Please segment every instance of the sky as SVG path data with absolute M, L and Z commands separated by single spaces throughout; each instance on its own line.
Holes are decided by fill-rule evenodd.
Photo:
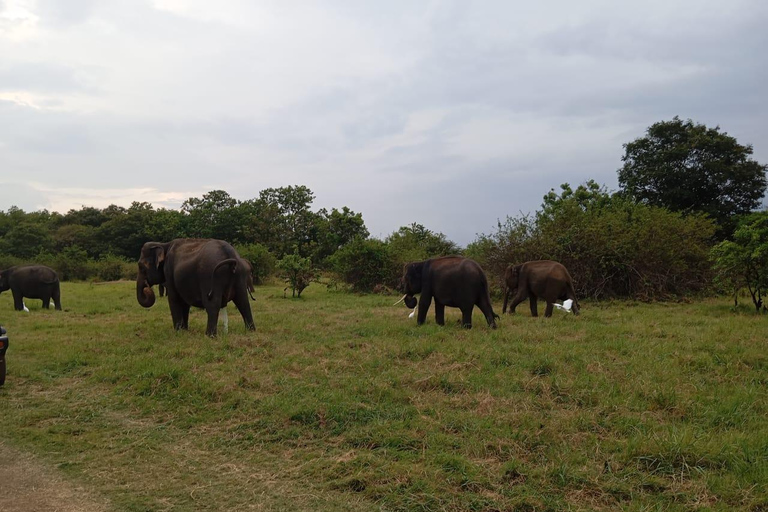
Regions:
M 545 194 L 562 183 L 577 185 L 591 178 L 615 191 L 624 144 L 642 136 L 651 124 L 677 116 L 722 129 L 743 144 L 753 144 L 756 161 L 768 164 L 768 2 L 757 0 L 578 1 L 318 0 L 0 0 L 0 208 L 57 211 L 147 201 L 157 207 L 178 208 L 184 200 L 218 188 L 243 201 L 270 187 L 305 185 L 315 193 L 314 209 L 346 206 L 361 213 L 372 236 L 382 237 L 416 221 L 462 245 L 496 229 L 497 220 L 538 210 Z

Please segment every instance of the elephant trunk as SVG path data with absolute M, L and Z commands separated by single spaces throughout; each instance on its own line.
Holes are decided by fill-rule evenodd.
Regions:
M 137 292 L 137 299 L 140 305 L 146 308 L 150 308 L 154 305 L 156 298 L 154 292 L 147 281 L 146 274 L 140 271 L 137 278 L 137 284 L 136 288 Z
M 412 309 L 416 307 L 417 303 L 417 299 L 411 295 L 406 295 L 404 299 L 405 304 L 408 308 Z

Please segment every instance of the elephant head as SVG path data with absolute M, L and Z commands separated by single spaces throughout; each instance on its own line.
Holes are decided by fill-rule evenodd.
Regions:
M 405 305 L 409 308 L 415 308 L 417 304 L 417 300 L 414 295 L 421 292 L 422 288 L 422 281 L 423 269 L 425 262 L 413 262 L 405 265 L 404 269 L 404 273 L 401 284 L 402 290 L 405 294 L 404 299 Z
M 510 265 L 505 272 L 505 278 L 504 280 L 506 288 L 510 292 L 517 289 L 519 281 L 520 272 L 522 265 L 512 266 Z
M 161 284 L 165 282 L 164 267 L 164 262 L 168 244 L 164 244 L 155 242 L 148 242 L 143 245 L 140 258 L 138 262 L 137 289 L 137 300 L 141 306 L 148 308 L 154 305 L 156 299 L 152 286 L 156 284 Z

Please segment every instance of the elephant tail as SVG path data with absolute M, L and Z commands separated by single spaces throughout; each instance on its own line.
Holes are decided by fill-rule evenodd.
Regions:
M 222 261 L 217 264 L 214 268 L 211 274 L 212 279 L 212 283 L 214 282 L 215 276 L 216 271 L 221 267 L 225 265 L 232 265 L 231 273 L 235 274 L 237 267 L 238 262 L 236 258 L 230 258 Z M 214 290 L 213 283 L 211 288 L 206 297 L 210 300 L 212 298 Z
M 572 310 L 578 316 L 580 308 L 575 292 L 572 281 L 570 279 L 567 284 L 567 289 L 566 293 L 567 297 L 573 301 Z

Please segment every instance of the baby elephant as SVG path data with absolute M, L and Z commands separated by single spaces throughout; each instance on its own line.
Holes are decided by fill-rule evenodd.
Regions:
M 60 292 L 60 284 L 56 272 L 51 268 L 41 265 L 29 265 L 27 266 L 14 266 L 0 272 L 0 292 L 11 289 L 14 301 L 14 309 L 21 312 L 24 308 L 23 299 L 28 298 L 42 299 L 42 306 L 48 310 L 52 298 L 56 309 L 61 311 Z
M 574 314 L 579 315 L 579 307 L 575 294 L 571 277 L 566 268 L 560 263 L 549 260 L 537 260 L 515 266 L 511 265 L 505 271 L 505 287 L 503 309 L 503 313 L 506 313 L 508 300 L 514 294 L 510 307 L 510 313 L 514 313 L 516 306 L 528 297 L 532 316 L 538 316 L 537 305 L 537 300 L 542 297 L 547 303 L 545 317 L 551 317 L 555 300 L 573 300 L 572 309 Z

